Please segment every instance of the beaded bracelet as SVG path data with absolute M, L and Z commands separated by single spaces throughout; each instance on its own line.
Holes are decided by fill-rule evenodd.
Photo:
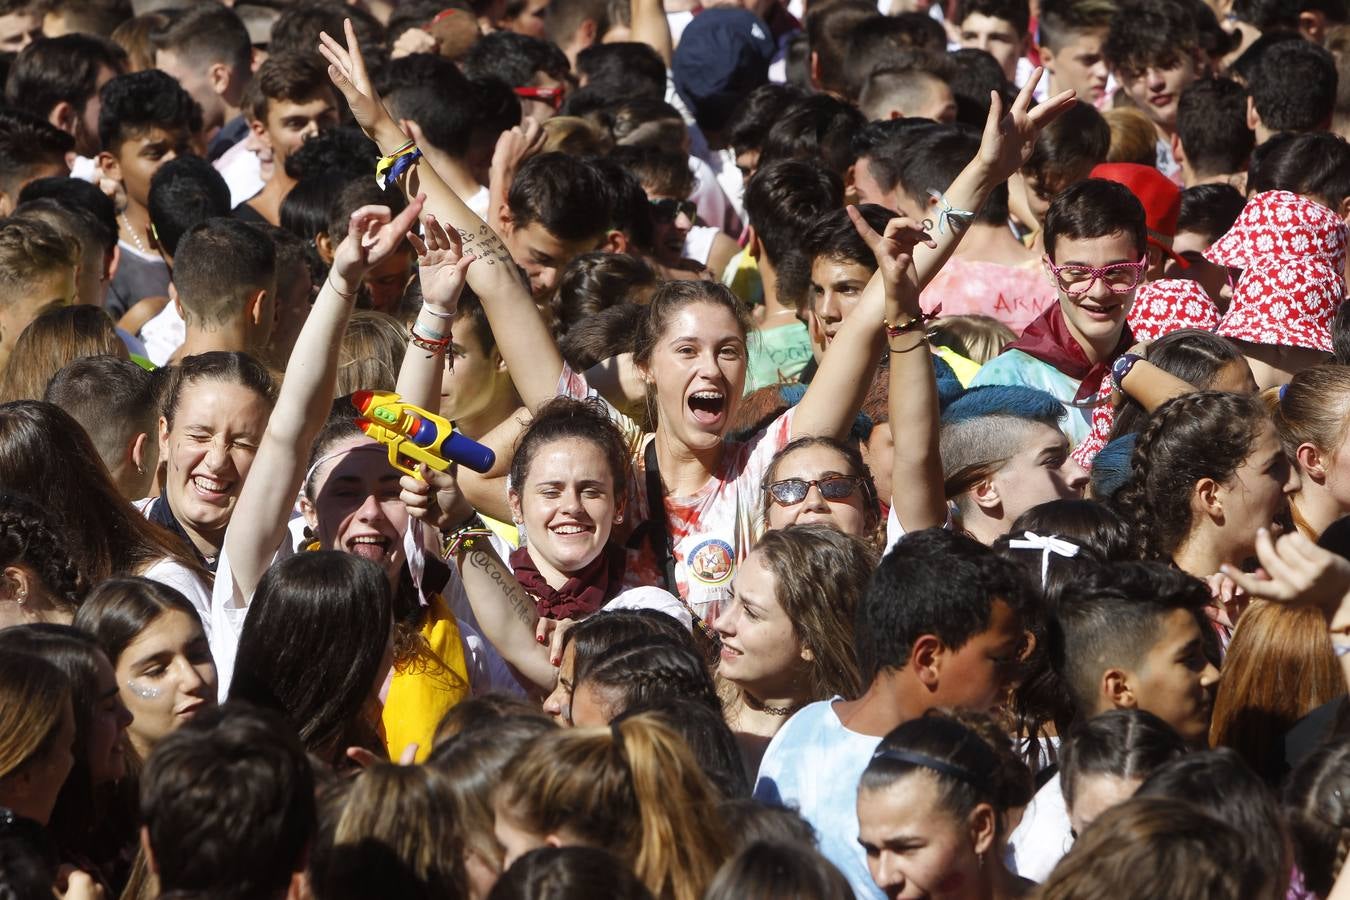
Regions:
M 921 313 L 903 322 L 894 325 L 883 317 L 883 322 L 887 338 L 892 338 L 911 332 L 925 329 L 928 324 L 941 316 L 941 304 L 930 313 Z
M 442 558 L 448 560 L 453 556 L 472 551 L 479 540 L 490 540 L 493 533 L 485 524 L 479 515 L 475 513 L 465 522 L 449 532 L 444 536 L 442 546 Z
M 432 353 L 442 353 L 448 348 L 450 341 L 449 337 L 444 337 L 437 339 L 432 339 L 423 337 L 412 330 L 410 337 L 410 341 L 414 346 Z

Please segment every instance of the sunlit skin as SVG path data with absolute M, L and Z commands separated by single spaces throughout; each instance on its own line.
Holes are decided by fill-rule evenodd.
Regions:
M 851 495 L 841 500 L 828 501 L 821 495 L 819 486 L 811 486 L 803 501 L 785 506 L 766 496 L 766 525 L 771 531 L 797 524 L 825 524 L 856 537 L 866 537 L 868 512 L 865 507 L 866 496 L 860 483 Z M 832 447 L 815 445 L 798 449 L 780 459 L 771 474 L 774 481 L 796 478 L 808 481 L 816 481 L 836 475 L 853 475 L 852 468 L 844 455 Z
M 795 626 L 777 599 L 777 579 L 760 554 L 752 552 L 736 571 L 732 600 L 723 606 L 716 619 L 715 626 L 722 643 L 719 655 L 718 674 L 749 693 L 762 703 L 778 704 L 779 699 L 799 695 L 810 665 L 811 654 L 798 637 Z
M 812 260 L 808 327 L 812 341 L 813 352 L 818 361 L 836 336 L 844 321 L 861 300 L 863 291 L 872 275 L 874 269 L 860 263 L 835 256 L 819 256 Z
M 740 323 L 730 311 L 720 305 L 697 301 L 685 305 L 669 318 L 643 377 L 655 385 L 660 422 L 658 439 L 673 439 L 689 451 L 721 453 L 724 435 L 732 421 L 735 405 L 743 393 L 747 358 L 745 335 Z
M 253 123 L 254 130 L 272 151 L 276 167 L 281 169 L 286 158 L 297 150 L 306 141 L 320 132 L 336 126 L 339 120 L 335 99 L 330 91 L 325 90 L 313 96 L 297 102 L 280 99 L 269 99 L 265 123 Z
M 1122 89 L 1149 118 L 1161 138 L 1169 138 L 1175 131 L 1177 109 L 1181 93 L 1197 76 L 1197 66 L 1195 58 L 1189 55 L 1180 55 L 1166 64 L 1155 64 L 1142 69 L 1121 70 L 1116 73 Z
M 618 508 L 613 472 L 602 450 L 593 442 L 576 437 L 553 441 L 540 447 L 533 456 L 523 485 L 512 487 L 509 496 L 513 517 L 523 524 L 529 539 L 530 557 L 550 585 L 558 589 L 573 575 L 591 564 L 603 551 L 609 540 Z
M 970 823 L 956 819 L 943 805 L 937 777 L 918 769 L 880 790 L 859 790 L 857 802 L 859 837 L 871 876 L 888 900 L 903 898 L 926 898 L 930 900 L 973 900 L 988 894 L 980 855 L 993 843 L 987 835 L 979 844 L 973 843 Z
M 1019 671 L 1019 663 L 1026 647 L 1026 635 L 1021 617 L 1002 600 L 996 600 L 991 607 L 989 627 L 955 650 L 949 649 L 942 665 L 941 680 L 943 695 L 940 705 L 955 708 L 985 711 L 993 708 L 1016 682 Z
M 315 500 L 302 500 L 301 509 L 323 548 L 350 553 L 376 563 L 384 570 L 393 585 L 406 564 L 403 536 L 410 522 L 407 508 L 400 497 L 399 472 L 390 465 L 384 448 L 363 435 L 354 435 L 331 446 L 327 453 L 340 454 L 336 459 L 321 466 L 315 474 Z
M 1135 669 L 1126 673 L 1130 696 L 1117 704 L 1151 712 L 1173 727 L 1186 742 L 1196 747 L 1204 746 L 1208 736 L 1214 696 L 1220 672 L 1205 657 L 1199 622 L 1195 613 L 1185 609 L 1176 609 L 1165 614 L 1159 624 L 1159 638 Z
M 1061 311 L 1071 334 L 1091 360 L 1102 361 L 1110 358 L 1118 343 L 1138 288 L 1122 293 L 1113 293 L 1103 278 L 1097 278 L 1089 289 L 1081 295 L 1071 296 L 1051 273 L 1052 282 L 1057 286 Z M 1070 265 L 1097 268 L 1126 263 L 1138 262 L 1144 250 L 1137 246 L 1133 237 L 1121 231 L 1102 237 L 1084 238 L 1059 237 L 1055 244 L 1053 262 L 1060 266 Z
M 571 712 L 575 666 L 575 646 L 569 642 L 563 651 L 559 663 L 555 687 L 542 704 L 544 712 L 553 717 L 558 724 L 568 726 L 573 725 Z
M 214 380 L 204 380 L 187 384 L 181 390 L 172 428 L 161 417 L 159 435 L 160 457 L 167 465 L 164 487 L 170 508 L 197 548 L 208 559 L 217 556 L 244 481 L 250 469 L 272 409 L 259 394 L 238 384 Z
M 76 302 L 76 271 L 74 266 L 67 267 L 63 266 L 32 277 L 16 292 L 0 292 L 0 365 L 7 361 L 21 333 L 37 317 L 50 309 L 71 305 Z
M 18 53 L 42 35 L 43 16 L 35 3 L 32 7 L 17 10 L 0 15 L 0 53 Z
M 504 240 L 515 262 L 523 268 L 529 277 L 532 292 L 536 299 L 546 296 L 553 290 L 562 270 L 575 256 L 597 249 L 601 239 L 600 235 L 590 239 L 575 241 L 566 241 L 557 237 L 539 222 L 530 222 L 522 226 L 509 220 L 509 210 L 503 207 L 506 218 Z
M 1049 79 L 1048 92 L 1051 96 L 1065 90 L 1073 90 L 1080 101 L 1098 105 L 1105 96 L 1110 73 L 1101 48 L 1107 32 L 1105 28 L 1087 31 L 1069 33 L 1058 51 L 1045 47 L 1040 48 L 1040 58 Z
M 1125 778 L 1111 774 L 1084 773 L 1077 776 L 1074 787 L 1074 802 L 1068 811 L 1073 835 L 1081 835 L 1090 824 L 1103 813 L 1133 796 L 1142 782 L 1135 778 Z
M 1026 34 L 1019 34 L 1013 24 L 1005 19 L 993 17 L 980 13 L 971 13 L 960 22 L 959 42 L 962 48 L 972 48 L 982 50 L 993 56 L 1003 70 L 1005 76 L 1010 82 L 1015 80 L 1018 60 L 1026 53 L 1028 40 Z
M 121 653 L 115 665 L 117 683 L 123 701 L 133 717 L 129 730 L 130 742 L 144 760 L 158 741 L 199 713 L 216 705 L 217 673 L 200 620 L 177 610 L 169 610 L 162 613 L 138 634 Z

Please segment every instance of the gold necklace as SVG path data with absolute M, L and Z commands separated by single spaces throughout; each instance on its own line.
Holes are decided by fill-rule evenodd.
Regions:
M 135 247 L 143 254 L 149 255 L 149 251 L 135 231 L 124 212 L 118 215 L 122 224 Z

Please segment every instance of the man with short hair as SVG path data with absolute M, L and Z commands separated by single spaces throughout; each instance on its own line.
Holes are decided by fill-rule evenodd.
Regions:
M 41 4 L 32 0 L 0 0 L 0 53 L 19 53 L 42 35 L 42 13 Z
M 542 39 L 512 32 L 494 32 L 483 37 L 461 62 L 462 71 L 469 79 L 497 78 L 509 85 L 521 99 L 522 115 L 541 124 L 557 114 L 567 91 L 570 75 L 570 61 L 554 44 Z
M 928 119 L 947 124 L 955 122 L 957 114 L 957 100 L 944 74 L 947 67 L 935 62 L 930 63 L 920 54 L 901 55 L 901 62 L 878 66 L 871 71 L 864 82 L 858 101 L 859 108 L 870 122 L 908 117 Z
M 166 28 L 154 36 L 155 66 L 174 77 L 202 108 L 203 127 L 209 138 L 207 159 L 213 161 L 249 134 L 249 126 L 242 109 L 244 93 L 252 78 L 252 46 L 247 29 L 236 13 L 228 7 L 214 3 L 205 3 L 168 13 L 171 18 Z
M 1329 130 L 1336 102 L 1338 78 L 1336 63 L 1330 52 L 1310 42 L 1299 40 L 1279 43 L 1264 50 L 1258 64 L 1257 75 L 1249 84 L 1246 123 L 1255 133 L 1257 143 L 1263 143 L 1276 133 L 1320 131 Z
M 141 776 L 141 844 L 163 896 L 199 898 L 247 897 L 251 900 L 280 900 L 309 896 L 305 875 L 307 853 L 317 822 L 314 779 L 307 756 L 292 726 L 278 713 L 236 701 L 198 714 L 156 745 Z M 222 797 L 229 797 L 228 807 L 222 806 Z
M 48 385 L 43 399 L 60 407 L 72 416 L 86 431 L 123 497 L 130 501 L 141 500 L 151 493 L 158 461 L 156 430 L 158 410 L 155 382 L 150 372 L 133 362 L 111 356 L 96 356 L 77 359 L 59 370 Z
M 325 70 L 309 56 L 297 54 L 279 54 L 268 57 L 250 84 L 244 103 L 251 130 L 260 143 L 271 152 L 273 163 L 271 176 L 259 193 L 235 209 L 235 216 L 280 225 L 280 204 L 297 182 L 286 173 L 285 160 L 305 142 L 322 131 L 336 126 L 339 120 L 335 95 Z
M 1171 144 L 1175 133 L 1178 104 L 1183 91 L 1203 72 L 1206 65 L 1194 17 L 1184 4 L 1168 0 L 1123 0 L 1111 21 L 1110 29 L 1103 46 L 1103 52 L 1123 91 L 1153 124 L 1157 140 L 1157 168 L 1173 180 L 1180 179 L 1180 167 L 1172 157 Z
M 42 178 L 68 176 L 70 172 L 65 155 L 73 150 L 73 139 L 66 133 L 33 116 L 16 111 L 0 110 L 0 216 L 9 215 L 17 204 L 20 193 L 27 184 Z
M 575 256 L 597 249 L 605 236 L 611 217 L 607 202 L 609 194 L 597 169 L 587 161 L 552 151 L 533 157 L 522 165 L 511 185 L 506 202 L 499 211 L 503 239 L 513 258 L 528 274 L 532 291 L 537 300 L 552 291 L 561 272 Z
M 1211 600 L 1206 584 L 1163 563 L 1123 562 L 1090 567 L 1067 584 L 1056 607 L 1051 628 L 1050 659 L 1079 721 L 1116 709 L 1139 709 L 1153 714 L 1171 726 L 1193 749 L 1207 748 L 1212 706 L 1220 672 L 1208 656 L 1207 640 L 1214 639 L 1203 610 Z M 1045 879 L 1074 840 L 1058 774 L 1039 790 L 1009 841 L 1018 874 L 1035 879 Z
M 73 304 L 76 298 L 76 280 L 77 248 L 70 246 L 53 227 L 40 221 L 10 217 L 0 220 L 0 370 L 4 366 L 20 334 L 37 316 L 51 308 Z
M 547 16 L 544 21 L 544 36 L 563 51 L 571 67 L 575 68 L 578 54 L 593 45 L 597 45 L 609 30 L 610 24 L 607 0 L 551 0 Z
M 173 302 L 185 322 L 186 338 L 175 359 L 213 351 L 240 351 L 262 356 L 274 326 L 276 285 L 276 253 L 272 242 L 255 227 L 231 218 L 212 218 L 196 226 L 185 235 L 174 256 Z
M 844 873 L 858 898 L 882 898 L 882 894 L 870 877 L 858 836 L 856 801 L 858 781 L 882 737 L 899 725 L 938 707 L 982 711 L 992 708 L 1014 682 L 1017 663 L 1024 650 L 1023 614 L 1029 593 L 1017 568 L 968 536 L 932 528 L 905 536 L 883 559 L 858 604 L 854 643 L 865 689 L 859 699 L 813 702 L 789 719 L 770 742 L 760 766 L 753 797 L 761 802 L 793 807 L 816 829 L 822 853 Z
M 126 57 L 121 48 L 104 38 L 81 34 L 73 34 L 55 38 L 42 38 L 29 45 L 15 60 L 6 81 L 5 101 L 11 107 L 42 118 L 74 138 L 76 154 L 91 159 L 100 149 L 98 125 L 101 106 L 99 94 L 103 86 L 126 69 Z
M 954 20 L 958 30 L 960 47 L 984 50 L 997 60 L 1010 83 L 1019 84 L 1019 65 L 1026 56 L 1030 46 L 1029 22 L 1031 14 L 1027 0 L 960 0 Z
M 1041 0 L 1038 21 L 1038 54 L 1048 80 L 1047 93 L 1052 96 L 1064 90 L 1073 90 L 1080 101 L 1101 107 L 1106 100 L 1110 74 L 1102 49 L 1116 5 L 1114 0 Z
M 153 247 L 147 203 L 151 179 L 163 164 L 189 152 L 191 135 L 200 129 L 200 109 L 175 80 L 159 70 L 149 70 L 116 77 L 102 91 L 98 133 L 103 148 L 97 159 L 104 176 L 121 184 L 127 203 L 118 217 L 120 261 L 105 304 L 110 316 L 117 320 L 142 299 L 168 297 L 169 270 Z
M 1240 189 L 1245 187 L 1247 165 L 1257 139 L 1248 123 L 1249 99 L 1243 87 L 1228 79 L 1211 78 L 1196 81 L 1182 93 L 1178 106 L 1176 129 L 1172 144 L 1174 156 L 1181 166 L 1183 184 L 1189 188 L 1199 184 L 1218 183 L 1232 184 Z
M 1135 295 L 1148 267 L 1148 233 L 1145 209 L 1127 187 L 1110 180 L 1091 178 L 1072 185 L 1053 199 L 1045 218 L 1045 264 L 1056 284 L 1058 300 L 1026 328 L 1021 337 L 983 367 L 970 384 L 1019 384 L 1044 390 L 1067 405 L 1096 397 L 1111 363 L 1133 343 L 1126 323 Z M 1072 406 L 1064 427 L 1074 445 L 1084 440 L 1091 430 L 1088 408 Z

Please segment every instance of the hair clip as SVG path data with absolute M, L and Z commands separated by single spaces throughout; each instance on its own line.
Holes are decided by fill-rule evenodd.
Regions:
M 1008 546 L 1012 549 L 1025 549 L 1038 550 L 1042 553 L 1041 568 L 1041 583 L 1044 590 L 1048 579 L 1048 567 L 1051 554 L 1057 555 L 1065 558 L 1073 558 L 1079 553 L 1079 546 L 1069 541 L 1053 536 L 1042 536 L 1030 531 L 1026 531 L 1023 537 L 1010 540 Z

